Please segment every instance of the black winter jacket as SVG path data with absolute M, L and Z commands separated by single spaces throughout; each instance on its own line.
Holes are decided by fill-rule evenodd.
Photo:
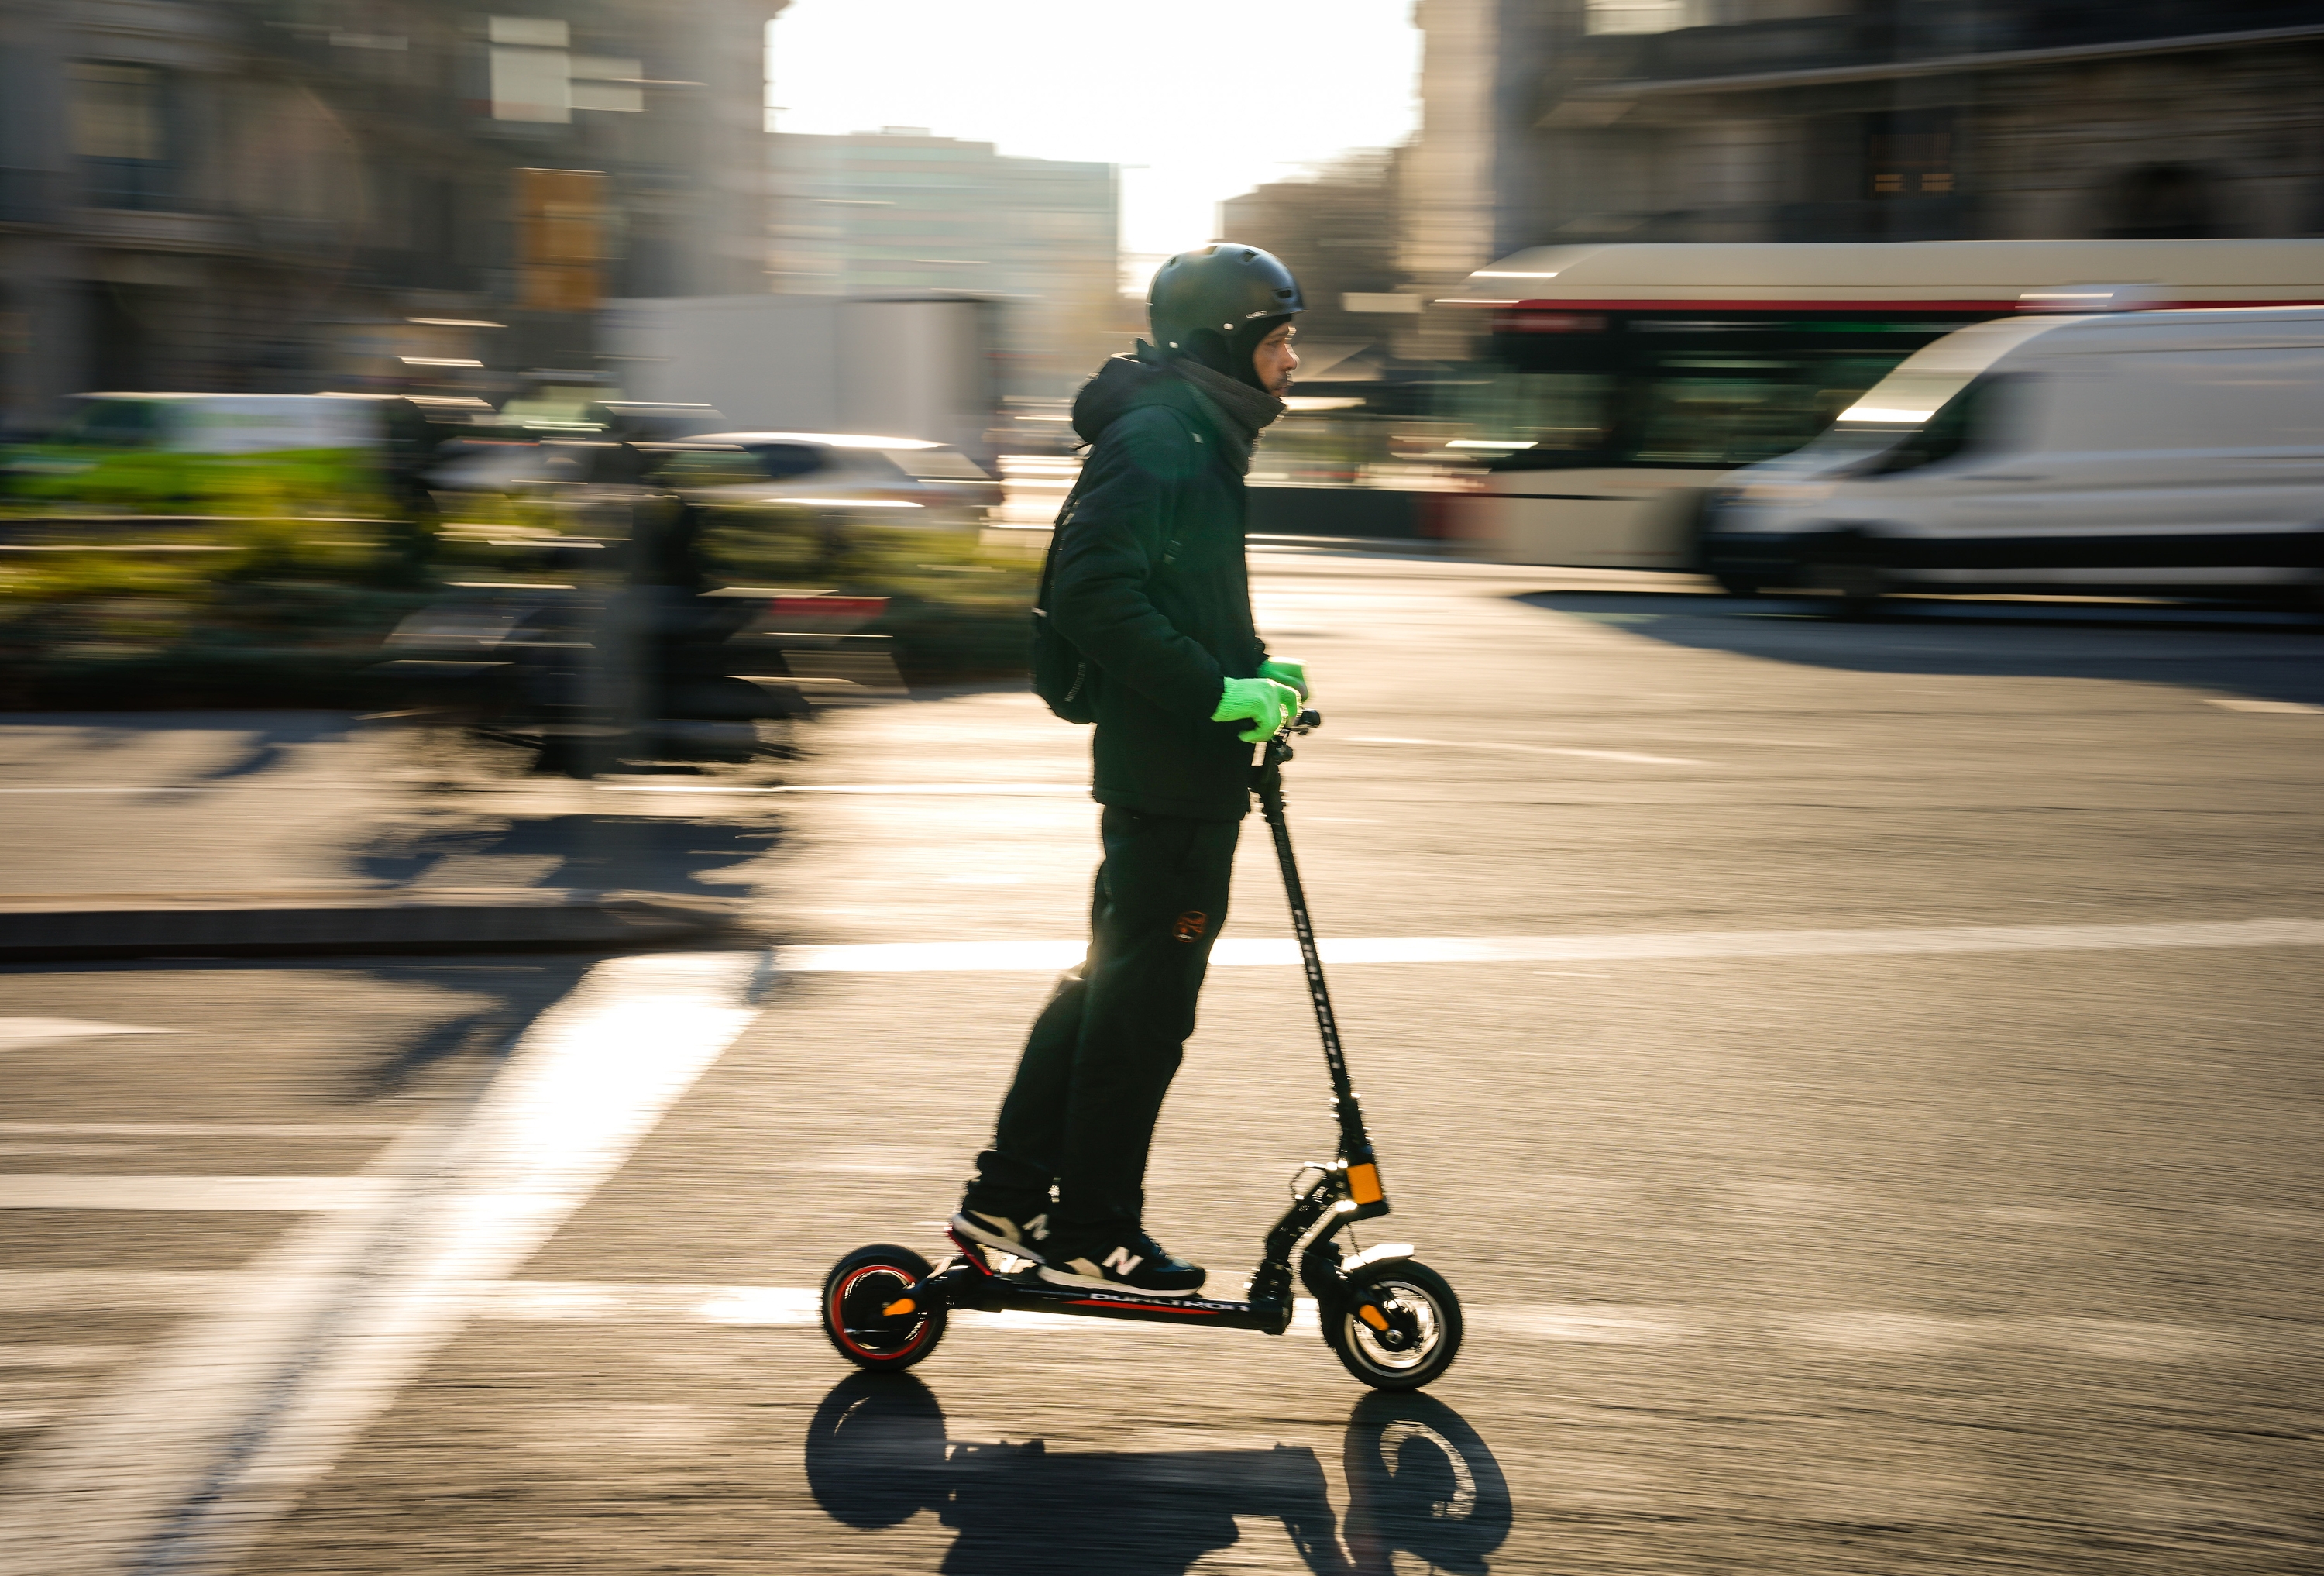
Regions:
M 1110 358 L 1074 401 L 1074 427 L 1092 445 L 1074 500 L 1059 525 L 1049 609 L 1054 627 L 1090 662 L 1095 715 L 1093 798 L 1102 804 L 1172 816 L 1231 821 L 1248 814 L 1251 747 L 1236 737 L 1249 723 L 1211 722 L 1227 677 L 1253 677 L 1265 653 L 1254 627 L 1245 558 L 1243 480 L 1219 428 L 1229 417 L 1165 366 L 1130 356 Z

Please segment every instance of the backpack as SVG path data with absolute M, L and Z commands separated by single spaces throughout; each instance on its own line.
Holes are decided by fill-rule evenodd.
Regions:
M 1031 674 L 1033 689 L 1056 717 L 1074 724 L 1092 724 L 1097 720 L 1094 692 L 1095 667 L 1053 625 L 1048 605 L 1060 540 L 1082 492 L 1078 477 L 1060 509 L 1046 554 L 1031 618 Z

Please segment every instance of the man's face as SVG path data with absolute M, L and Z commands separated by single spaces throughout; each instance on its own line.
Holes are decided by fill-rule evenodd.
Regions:
M 1280 398 L 1287 393 L 1292 384 L 1292 375 L 1300 364 L 1292 344 L 1296 332 L 1294 325 L 1286 323 L 1273 330 L 1261 341 L 1253 353 L 1253 364 L 1259 382 L 1269 393 Z

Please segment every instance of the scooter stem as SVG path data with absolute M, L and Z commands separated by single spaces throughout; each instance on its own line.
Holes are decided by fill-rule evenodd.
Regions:
M 1334 1107 L 1340 1129 L 1340 1158 L 1351 1168 L 1377 1165 L 1365 1129 L 1359 1098 L 1353 1091 L 1286 819 L 1280 766 L 1294 755 L 1287 735 L 1320 725 L 1320 714 L 1307 710 L 1267 742 L 1262 760 L 1253 771 L 1253 788 L 1270 830 L 1334 1094 Z

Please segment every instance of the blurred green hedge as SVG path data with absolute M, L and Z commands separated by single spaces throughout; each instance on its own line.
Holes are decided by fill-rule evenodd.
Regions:
M 897 665 L 908 683 L 923 684 L 1022 674 L 1028 666 L 1029 610 L 1037 587 L 1040 555 L 1029 546 L 993 545 L 1026 535 L 1046 546 L 1042 533 L 953 531 L 873 526 L 853 526 L 838 536 L 826 535 L 805 514 L 769 510 L 720 511 L 704 535 L 705 556 L 717 577 L 728 585 L 766 585 L 889 599 L 885 613 L 861 632 L 891 638 Z
M 466 507 L 459 523 L 282 518 L 106 529 L 80 538 L 69 525 L 39 537 L 19 534 L 0 555 L 0 710 L 289 705 L 360 708 L 375 699 L 364 673 L 383 659 L 385 637 L 456 580 L 572 578 L 540 567 L 576 521 L 554 509 L 514 501 Z M 907 682 L 925 684 L 1021 674 L 1027 660 L 1027 617 L 1040 560 L 1026 548 L 984 545 L 976 533 L 867 527 L 835 530 L 798 510 L 716 511 L 706 517 L 702 551 L 715 583 L 888 598 L 885 614 L 861 632 L 886 636 Z M 602 532 L 608 518 L 602 509 L 578 523 Z

